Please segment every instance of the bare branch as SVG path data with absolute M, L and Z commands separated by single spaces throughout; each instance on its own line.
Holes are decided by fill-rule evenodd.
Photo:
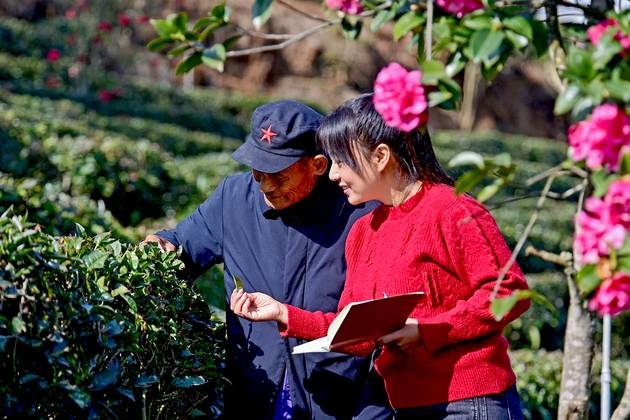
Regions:
M 545 261 L 553 263 L 561 266 L 565 268 L 570 267 L 572 258 L 571 254 L 567 252 L 564 252 L 560 254 L 556 254 L 543 250 L 539 250 L 534 247 L 530 245 L 525 249 L 525 255 L 530 256 L 534 256 L 539 258 Z
M 556 172 L 549 177 L 539 199 L 535 210 L 531 217 L 527 226 L 521 235 L 516 245 L 508 262 L 502 269 L 498 278 L 492 294 L 490 300 L 494 301 L 499 290 L 502 281 L 510 268 L 514 263 L 528 236 L 535 223 L 553 182 L 558 174 L 560 172 Z
M 309 14 L 282 0 L 275 0 L 279 3 L 283 5 L 291 10 L 308 18 L 318 21 L 323 22 L 327 22 L 327 20 L 318 16 Z
M 281 35 L 281 37 L 275 38 L 271 38 L 271 35 L 265 34 L 248 32 L 240 28 L 238 29 L 242 30 L 244 35 L 251 35 L 263 38 L 267 37 L 270 39 L 286 39 L 286 41 L 276 44 L 241 50 L 229 51 L 226 53 L 226 57 L 232 57 L 243 56 L 262 52 L 275 51 L 283 49 L 287 46 L 326 28 L 336 25 L 341 24 L 342 19 L 337 19 L 333 21 L 327 21 L 317 26 L 294 35 Z M 380 10 L 388 8 L 393 4 L 390 0 L 376 7 L 376 10 Z M 361 17 L 372 17 L 376 12 L 372 10 L 367 10 L 360 14 Z

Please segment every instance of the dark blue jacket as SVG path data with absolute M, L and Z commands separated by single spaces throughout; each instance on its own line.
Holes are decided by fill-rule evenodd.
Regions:
M 344 245 L 348 232 L 355 221 L 375 208 L 376 202 L 358 206 L 349 205 L 341 189 L 325 176 L 321 177 L 312 193 L 301 202 L 279 211 L 267 206 L 252 172 L 225 178 L 210 198 L 173 230 L 159 231 L 157 235 L 184 249 L 193 261 L 192 270 L 201 272 L 216 263 L 224 263 L 229 347 L 226 363 L 227 377 L 232 383 L 226 391 L 226 418 L 244 418 L 271 419 L 285 367 L 288 373 L 293 405 L 293 419 L 350 419 L 355 413 L 365 386 L 368 360 L 335 353 L 318 353 L 291 355 L 292 349 L 303 341 L 292 338 L 285 339 L 280 336 L 276 322 L 250 322 L 236 316 L 229 309 L 229 297 L 235 287 L 231 275 L 237 275 L 243 282 L 245 292 L 263 292 L 282 302 L 311 311 L 335 312 L 345 279 Z M 360 418 L 378 419 L 380 410 L 364 409 Z M 387 398 L 380 390 L 378 396 Z

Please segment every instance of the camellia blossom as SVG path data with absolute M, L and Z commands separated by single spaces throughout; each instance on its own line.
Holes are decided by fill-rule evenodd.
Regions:
M 52 49 L 50 50 L 49 50 L 46 56 L 47 60 L 51 63 L 53 63 L 59 60 L 61 56 L 61 54 L 59 50 L 57 49 Z
M 598 45 L 601 37 L 606 31 L 611 30 L 615 30 L 620 26 L 618 22 L 612 18 L 608 18 L 588 28 L 586 32 L 589 39 L 594 46 Z M 614 39 L 618 40 L 623 48 L 626 50 L 621 53 L 622 57 L 627 54 L 627 50 L 630 49 L 630 36 L 618 29 L 614 36 Z
M 611 184 L 604 198 L 604 201 L 609 209 L 611 223 L 622 225 L 626 230 L 630 230 L 630 181 L 620 180 L 614 180 Z
M 113 24 L 107 21 L 102 21 L 97 24 L 97 29 L 104 32 L 110 32 L 113 28 Z
M 392 63 L 380 71 L 375 81 L 373 103 L 376 110 L 383 118 L 386 125 L 396 128 L 406 132 L 410 132 L 420 126 L 426 124 L 428 117 L 427 111 L 428 105 L 424 86 L 419 82 L 422 75 L 420 71 L 408 71 L 397 63 Z
M 326 6 L 332 9 L 338 9 L 344 13 L 350 15 L 356 15 L 360 14 L 363 10 L 363 3 L 359 0 L 326 0 L 325 2 Z
M 618 170 L 620 155 L 623 146 L 630 146 L 630 119 L 626 113 L 615 105 L 605 104 L 594 109 L 590 120 L 582 121 L 568 128 L 568 144 L 573 148 L 571 158 L 576 161 L 586 160 L 586 164 L 589 168 L 596 169 L 607 165 L 609 173 Z
M 630 309 L 630 275 L 625 272 L 616 272 L 611 278 L 604 280 L 595 294 L 589 303 L 589 309 L 593 311 L 597 311 L 598 315 L 602 316 L 606 314 L 613 316 L 623 311 Z
M 111 101 L 113 97 L 113 94 L 109 91 L 105 89 L 103 89 L 99 91 L 99 98 L 102 103 L 107 103 Z
M 119 24 L 123 27 L 127 27 L 130 25 L 131 21 L 128 15 L 124 13 L 120 13 L 117 18 Z
M 75 8 L 71 8 L 66 11 L 65 16 L 68 20 L 72 20 L 73 19 L 77 16 L 77 12 Z
M 625 241 L 627 232 L 623 225 L 613 222 L 611 215 L 610 208 L 604 200 L 594 197 L 589 197 L 585 202 L 585 211 L 580 212 L 576 218 L 577 230 L 574 239 L 574 247 L 578 258 L 582 264 L 594 264 L 598 262 L 602 256 L 610 255 L 610 247 L 616 249 L 620 249 L 623 245 Z
M 470 13 L 476 10 L 484 8 L 483 3 L 479 0 L 436 0 L 435 4 L 442 9 L 451 14 L 455 14 L 457 18 L 461 18 L 466 14 Z

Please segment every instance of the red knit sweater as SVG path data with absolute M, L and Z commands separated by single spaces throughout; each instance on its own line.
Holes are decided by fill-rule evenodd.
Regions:
M 398 408 L 425 406 L 503 391 L 516 382 L 507 352 L 508 342 L 502 335 L 503 327 L 526 311 L 530 304 L 529 300 L 519 302 L 501 322 L 495 321 L 490 311 L 490 298 L 501 269 L 510 257 L 510 252 L 491 215 L 480 203 L 466 196 L 455 197 L 453 188 L 447 186 L 424 184 L 419 193 L 397 207 L 381 206 L 353 226 L 346 243 L 346 255 L 348 266 L 345 288 L 339 303 L 340 310 L 350 302 L 382 298 L 384 293 L 390 296 L 416 291 L 425 291 L 426 295 L 410 316 L 416 318 L 423 343 L 407 353 L 384 349 L 376 363 L 376 369 L 383 376 L 392 406 Z M 313 340 L 324 336 L 336 314 L 312 313 L 288 305 L 288 325 L 283 335 Z M 527 284 L 519 267 L 514 263 L 501 283 L 497 297 L 505 297 L 516 289 L 527 289 Z M 370 343 L 352 348 L 352 353 L 363 354 L 375 346 Z

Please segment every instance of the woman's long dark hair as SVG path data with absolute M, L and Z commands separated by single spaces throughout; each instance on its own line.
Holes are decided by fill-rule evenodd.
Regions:
M 336 162 L 343 162 L 360 175 L 360 167 L 357 163 L 356 153 L 360 154 L 363 158 L 368 159 L 379 144 L 384 144 L 390 147 L 396 159 L 402 167 L 406 177 L 410 178 L 410 181 L 421 180 L 428 183 L 440 183 L 453 186 L 455 181 L 444 172 L 437 160 L 428 131 L 420 132 L 416 130 L 409 133 L 385 125 L 382 118 L 374 108 L 373 103 L 373 94 L 364 94 L 346 102 L 337 109 L 326 116 L 321 122 L 316 135 L 318 146 L 322 149 Z

